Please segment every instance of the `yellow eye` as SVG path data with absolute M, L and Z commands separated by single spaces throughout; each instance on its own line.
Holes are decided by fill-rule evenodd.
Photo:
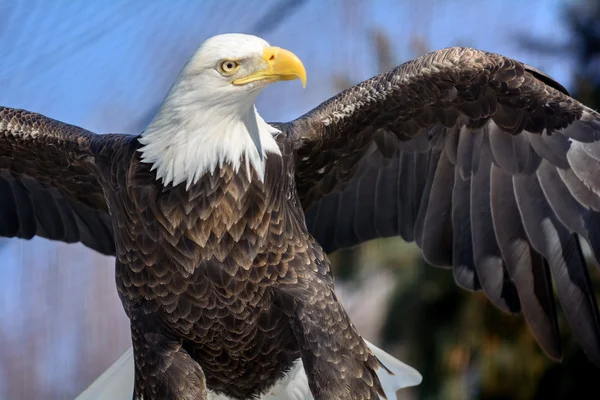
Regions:
M 229 75 L 233 74 L 239 67 L 239 63 L 235 61 L 231 60 L 225 60 L 219 64 L 219 70 L 222 74 Z

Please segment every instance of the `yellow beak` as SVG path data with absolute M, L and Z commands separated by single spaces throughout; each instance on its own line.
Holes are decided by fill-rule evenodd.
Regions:
M 267 62 L 267 68 L 256 72 L 242 78 L 237 79 L 233 81 L 233 85 L 242 85 L 258 81 L 265 81 L 269 83 L 286 80 L 291 80 L 300 79 L 302 83 L 303 89 L 306 85 L 306 71 L 304 66 L 300 59 L 293 53 L 287 50 L 277 47 L 266 47 L 263 51 L 262 58 Z

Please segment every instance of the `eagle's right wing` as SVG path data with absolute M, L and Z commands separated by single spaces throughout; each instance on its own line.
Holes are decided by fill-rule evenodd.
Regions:
M 30 239 L 35 236 L 71 243 L 79 242 L 103 254 L 115 255 L 115 247 L 111 223 L 103 190 L 99 181 L 92 148 L 110 140 L 108 135 L 97 135 L 78 127 L 70 125 L 27 111 L 0 107 L 0 236 Z
M 380 237 L 400 236 L 419 245 L 426 260 L 436 266 L 452 268 L 457 285 L 470 290 L 482 290 L 496 306 L 511 313 L 522 312 L 536 339 L 547 354 L 556 359 L 563 357 L 552 282 L 567 319 L 588 357 L 600 367 L 600 314 L 579 238 L 587 241 L 597 262 L 600 258 L 600 114 L 569 96 L 561 85 L 539 71 L 504 56 L 468 48 L 455 47 L 431 52 L 342 92 L 286 126 L 296 144 L 296 183 L 310 232 L 328 252 Z

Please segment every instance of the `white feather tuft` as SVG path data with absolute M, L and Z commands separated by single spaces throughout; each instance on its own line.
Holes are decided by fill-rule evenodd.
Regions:
M 377 370 L 377 375 L 379 378 L 383 389 L 388 399 L 393 399 L 397 398 L 396 392 L 401 389 L 419 385 L 422 381 L 422 376 L 417 370 L 402 362 L 383 350 L 371 343 L 365 340 L 368 346 L 383 365 L 393 373 L 393 376 L 383 369 Z
M 144 146 L 140 149 L 142 162 L 152 164 L 152 170 L 156 170 L 157 178 L 161 180 L 165 186 L 171 183 L 174 186 L 186 181 L 187 187 L 195 183 L 205 174 L 214 172 L 217 167 L 227 163 L 231 164 L 236 172 L 240 169 L 242 159 L 246 158 L 246 164 L 255 170 L 261 180 L 264 178 L 265 160 L 269 153 L 282 155 L 273 136 L 281 132 L 266 123 L 253 106 L 244 116 L 234 115 L 221 115 L 217 113 L 203 112 L 190 113 L 188 120 L 183 124 L 164 124 L 160 121 L 156 121 L 142 134 L 140 141 Z

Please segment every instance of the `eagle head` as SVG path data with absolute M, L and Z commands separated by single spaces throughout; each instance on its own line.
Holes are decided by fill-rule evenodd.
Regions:
M 282 48 L 270 46 L 265 40 L 255 36 L 243 34 L 222 34 L 207 39 L 199 48 L 193 56 L 184 70 L 184 74 L 197 81 L 206 89 L 211 91 L 215 96 L 230 96 L 236 93 L 253 92 L 269 83 L 285 80 L 300 79 L 304 87 L 306 84 L 306 71 L 300 59 L 293 53 Z
M 300 79 L 304 87 L 306 83 L 306 70 L 298 57 L 288 50 L 271 46 L 264 40 L 255 36 L 243 34 L 222 34 L 207 39 L 197 50 L 185 66 L 163 102 L 157 114 L 139 139 L 143 146 L 140 150 L 143 162 L 153 164 L 152 169 L 157 171 L 157 179 L 162 179 L 163 184 L 187 182 L 188 186 L 194 183 L 203 175 L 226 163 L 231 164 L 237 171 L 244 160 L 248 174 L 253 167 L 261 180 L 264 176 L 264 158 L 267 153 L 281 153 L 273 137 L 278 131 L 266 123 L 258 114 L 254 105 L 255 98 L 267 84 L 279 81 Z

